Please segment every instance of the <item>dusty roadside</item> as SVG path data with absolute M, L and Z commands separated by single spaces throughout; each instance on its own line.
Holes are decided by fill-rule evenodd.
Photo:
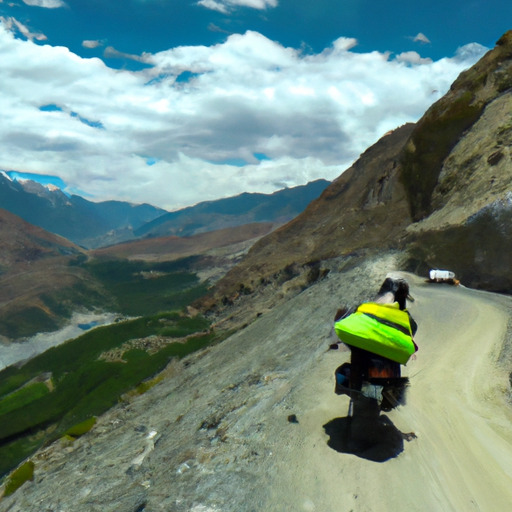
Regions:
M 348 399 L 333 394 L 333 370 L 349 353 L 327 350 L 332 332 L 332 316 L 342 300 L 354 300 L 385 276 L 393 261 L 383 260 L 371 267 L 342 274 L 334 272 L 304 292 L 267 313 L 223 343 L 174 365 L 170 377 L 145 394 L 117 407 L 100 419 L 95 429 L 72 445 L 57 444 L 37 454 L 35 479 L 12 496 L 0 501 L 0 512 L 61 511 L 186 512 L 305 511 L 463 511 L 507 512 L 512 499 L 512 414 L 506 357 L 500 357 L 503 345 L 510 337 L 507 327 L 512 308 L 512 298 L 452 287 L 427 285 L 422 279 L 409 276 L 415 301 L 410 308 L 420 327 L 416 338 L 421 350 L 405 369 L 411 379 L 407 405 L 387 414 L 393 430 L 417 433 L 417 439 L 387 448 L 391 455 L 383 462 L 375 462 L 334 448 L 325 426 L 347 416 Z M 369 284 L 359 288 L 364 279 Z

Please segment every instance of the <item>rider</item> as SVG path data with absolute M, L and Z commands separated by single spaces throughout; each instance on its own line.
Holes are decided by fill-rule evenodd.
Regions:
M 413 340 L 417 325 L 405 308 L 407 300 L 413 300 L 409 293 L 408 283 L 403 279 L 386 278 L 381 287 L 374 301 L 361 304 L 353 311 L 338 312 L 335 322 L 335 330 L 338 337 L 351 349 L 351 363 L 345 363 L 336 370 L 336 393 L 350 395 L 349 412 L 344 449 L 349 452 L 371 460 L 385 461 L 391 451 L 391 456 L 395 455 L 403 449 L 403 440 L 415 434 L 402 434 L 385 415 L 381 416 L 381 411 L 388 411 L 403 403 L 404 394 L 408 379 L 400 377 L 400 365 L 405 364 L 417 348 Z M 339 386 L 339 376 L 343 383 Z M 371 385 L 363 386 L 364 381 Z
M 413 300 L 409 293 L 409 285 L 405 279 L 388 277 L 382 284 L 375 301 L 361 305 L 355 310 L 339 310 L 335 318 L 335 329 L 338 336 L 351 350 L 351 359 L 349 381 L 350 390 L 361 391 L 363 382 L 366 378 L 401 378 L 400 365 L 406 363 L 409 358 L 418 348 L 414 342 L 413 337 L 417 329 L 417 325 L 406 309 L 406 300 Z

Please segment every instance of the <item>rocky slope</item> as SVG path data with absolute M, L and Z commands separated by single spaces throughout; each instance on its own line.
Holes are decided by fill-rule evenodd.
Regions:
M 510 365 L 510 334 L 506 330 L 511 299 L 459 288 L 425 284 L 423 280 L 407 274 L 415 300 L 409 309 L 420 325 L 416 339 L 421 349 L 405 370 L 411 381 L 407 404 L 381 417 L 380 433 L 368 451 L 351 451 L 346 433 L 348 398 L 334 395 L 333 369 L 348 358 L 348 352 L 326 350 L 332 338 L 332 317 L 340 302 L 353 303 L 372 296 L 386 273 L 403 264 L 398 254 L 382 255 L 348 271 L 341 260 L 331 260 L 331 272 L 325 279 L 259 317 L 246 328 L 220 344 L 168 366 L 163 381 L 143 395 L 127 399 L 101 418 L 91 431 L 74 442 L 63 440 L 47 447 L 32 458 L 35 465 L 34 479 L 0 502 L 0 512 L 119 512 L 283 512 L 413 510 L 418 512 L 476 510 L 483 512 L 506 511 L 512 497 L 510 466 L 512 436 L 507 369 Z M 415 432 L 416 437 L 401 434 Z

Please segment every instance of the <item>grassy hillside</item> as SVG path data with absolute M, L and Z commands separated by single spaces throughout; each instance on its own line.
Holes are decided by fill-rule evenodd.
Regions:
M 0 333 L 14 340 L 41 332 L 56 331 L 77 309 L 95 309 L 112 311 L 133 316 L 178 308 L 205 293 L 206 287 L 198 282 L 193 269 L 195 258 L 182 259 L 169 263 L 158 263 L 129 262 L 123 259 L 89 259 L 81 254 L 74 258 L 61 260 L 54 258 L 35 262 L 29 267 L 24 266 L 3 276 L 0 300 L 3 304 L 0 313 Z
M 133 315 L 153 314 L 160 311 L 166 311 L 187 305 L 206 292 L 206 285 L 199 283 L 197 277 L 192 269 L 197 258 L 192 257 L 170 262 L 157 262 L 151 263 L 140 261 L 133 261 L 113 259 L 101 260 L 93 260 L 85 264 L 84 268 L 92 274 L 106 289 L 115 302 L 116 309 L 120 314 Z
M 89 331 L 81 336 L 49 350 L 19 367 L 10 366 L 0 373 L 0 476 L 6 474 L 38 448 L 66 434 L 72 427 L 104 412 L 117 403 L 123 394 L 139 385 L 163 369 L 172 358 L 181 357 L 207 345 L 218 339 L 218 335 L 209 329 L 208 323 L 203 317 L 190 317 L 182 313 L 183 308 L 204 292 L 204 285 L 199 284 L 197 277 L 189 271 L 191 260 L 151 265 L 146 263 L 121 261 L 96 261 L 87 263 L 88 272 L 92 272 L 115 299 L 121 313 L 138 317 Z

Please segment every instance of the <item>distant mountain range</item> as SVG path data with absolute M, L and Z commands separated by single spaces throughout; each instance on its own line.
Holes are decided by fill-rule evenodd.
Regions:
M 132 230 L 139 227 L 161 215 L 166 211 L 147 204 L 137 205 L 119 201 L 109 201 L 94 203 L 76 195 L 68 196 L 56 187 L 48 188 L 36 182 L 29 180 L 18 181 L 9 179 L 5 173 L 0 173 L 0 207 L 13 213 L 30 223 L 43 228 L 48 231 L 62 236 L 79 245 L 89 248 L 110 244 L 133 238 Z
M 66 195 L 57 187 L 48 188 L 32 180 L 11 180 L 4 172 L 0 172 L 0 207 L 45 230 L 60 235 L 77 244 L 88 249 L 102 247 L 140 238 L 168 236 L 187 236 L 257 222 L 271 222 L 277 224 L 287 222 L 297 215 L 330 184 L 325 180 L 317 180 L 306 185 L 283 190 L 272 194 L 242 194 L 235 197 L 202 203 L 172 213 L 148 204 L 136 205 L 120 201 L 91 202 L 77 195 Z
M 173 213 L 148 205 L 137 206 L 117 201 L 94 203 L 75 195 L 69 197 L 56 187 L 48 188 L 34 181 L 15 181 L 0 171 L 0 291 L 0 340 L 31 335 L 36 332 L 56 330 L 76 309 L 113 307 L 110 296 L 96 279 L 81 265 L 89 258 L 113 258 L 164 261 L 208 253 L 201 265 L 211 264 L 221 270 L 208 273 L 211 278 L 233 265 L 252 243 L 302 211 L 330 183 L 324 180 L 270 194 L 243 194 L 237 197 L 204 203 Z M 232 259 L 226 247 L 234 246 L 236 254 Z M 150 222 L 162 217 L 159 222 Z M 178 232 L 181 236 L 169 235 Z
M 220 200 L 203 202 L 194 206 L 164 214 L 133 231 L 137 237 L 190 236 L 202 233 L 259 222 L 284 223 L 292 219 L 302 212 L 312 200 L 316 199 L 331 182 L 320 179 L 301 186 L 280 190 L 272 194 L 246 193 Z

